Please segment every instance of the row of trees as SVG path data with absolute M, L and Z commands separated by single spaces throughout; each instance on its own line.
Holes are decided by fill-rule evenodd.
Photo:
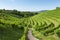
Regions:
M 37 12 L 24 12 L 18 11 L 14 9 L 15 10 L 10 10 L 0 9 L 0 13 L 5 13 L 14 14 L 20 17 L 28 17 L 38 14 Z

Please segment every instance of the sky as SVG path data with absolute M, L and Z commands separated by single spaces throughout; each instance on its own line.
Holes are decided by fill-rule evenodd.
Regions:
M 57 8 L 55 7 L 60 7 L 60 0 L 0 0 L 0 9 L 7 9 L 11 10 L 15 9 L 21 11 L 34 11 L 47 10 L 51 10 Z

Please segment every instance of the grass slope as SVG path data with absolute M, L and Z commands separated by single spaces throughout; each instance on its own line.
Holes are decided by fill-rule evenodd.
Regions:
M 60 40 L 60 8 L 59 8 L 57 9 L 56 9 L 48 11 L 42 12 L 39 14 L 35 16 L 31 17 L 31 19 L 35 21 L 37 24 L 33 23 L 36 25 L 34 26 L 33 24 L 33 27 L 31 29 L 33 33 L 34 36 L 41 40 Z M 40 25 L 39 26 L 39 24 L 40 24 Z
M 39 39 L 42 40 L 60 40 L 60 8 L 55 8 L 57 9 L 45 11 L 43 12 L 39 12 L 39 14 L 36 13 L 37 15 L 34 14 L 34 17 L 32 14 L 33 13 L 30 14 L 29 15 L 32 15 L 32 16 L 27 17 L 28 15 L 27 13 L 25 16 L 24 14 L 25 17 L 22 17 L 22 18 L 15 14 L 17 13 L 14 14 L 10 13 L 7 11 L 7 13 L 0 13 L 0 40 L 28 40 L 27 37 L 28 28 L 29 29 L 31 29 L 34 36 Z M 18 12 L 19 16 L 20 14 L 19 13 L 21 12 Z M 15 12 L 17 11 L 13 11 Z M 29 11 L 28 13 L 30 13 Z M 26 13 L 26 12 L 25 11 L 25 13 Z

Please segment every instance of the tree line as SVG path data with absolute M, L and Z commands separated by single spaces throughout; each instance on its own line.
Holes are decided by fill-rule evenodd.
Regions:
M 23 17 L 30 17 L 35 15 L 39 13 L 36 12 L 28 12 L 30 11 L 24 12 L 23 10 L 23 12 L 13 9 L 15 10 L 10 10 L 0 9 L 0 13 L 4 13 L 17 15 L 18 16 L 22 18 Z

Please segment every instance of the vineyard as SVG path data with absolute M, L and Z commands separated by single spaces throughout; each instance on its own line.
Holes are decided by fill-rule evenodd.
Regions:
M 28 39 L 27 34 L 28 30 L 30 29 L 31 30 L 33 35 L 40 40 L 60 40 L 60 8 L 57 8 L 53 10 L 49 10 L 42 12 L 38 12 L 38 14 L 36 13 L 37 14 L 29 17 L 18 18 L 20 17 L 18 15 L 18 17 L 14 14 L 0 13 L 0 40 L 28 40 L 27 37 Z M 14 15 L 15 15 L 15 16 L 14 17 Z

